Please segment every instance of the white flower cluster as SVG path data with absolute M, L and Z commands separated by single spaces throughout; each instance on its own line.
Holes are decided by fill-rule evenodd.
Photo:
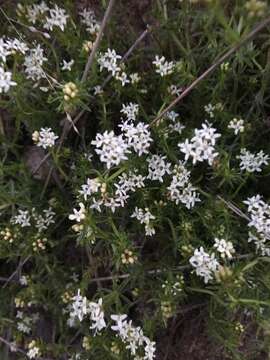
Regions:
M 260 172 L 262 171 L 261 167 L 263 166 L 261 165 L 268 165 L 269 156 L 265 154 L 262 150 L 256 154 L 252 153 L 244 148 L 242 148 L 239 155 L 236 157 L 241 160 L 240 165 L 240 169 L 251 173 L 256 172 Z
M 38 214 L 35 208 L 32 209 L 32 213 L 31 213 L 27 210 L 24 211 L 20 209 L 18 211 L 18 215 L 13 216 L 11 220 L 11 223 L 20 225 L 22 227 L 27 227 L 31 226 L 31 221 L 34 227 L 35 226 L 39 233 L 43 231 L 43 230 L 47 230 L 50 225 L 55 223 L 54 216 L 55 216 L 55 212 L 50 207 L 47 209 L 43 210 L 42 214 Z
M 124 121 L 126 122 L 122 122 L 119 126 L 125 137 L 126 142 L 128 147 L 130 147 L 140 156 L 144 154 L 148 154 L 150 145 L 153 140 L 151 137 L 151 134 L 149 130 L 149 125 L 140 122 L 136 125 L 132 122 Z
M 44 51 L 39 44 L 35 48 L 31 49 L 29 53 L 25 58 L 24 64 L 25 68 L 26 77 L 34 81 L 38 81 L 43 78 L 46 78 L 46 74 L 42 68 L 43 64 L 48 60 L 44 55 Z
M 17 224 L 21 226 L 22 227 L 26 227 L 31 226 L 30 222 L 31 218 L 30 214 L 28 210 L 22 211 L 24 210 L 19 209 L 18 212 L 19 214 L 14 216 L 11 220 L 12 225 L 13 224 Z
M 31 359 L 35 359 L 41 355 L 40 350 L 40 349 L 37 345 L 36 341 L 34 340 L 33 340 L 29 343 L 28 348 L 27 356 Z
M 202 124 L 202 129 L 195 129 L 195 136 L 190 140 L 186 139 L 184 143 L 179 143 L 180 150 L 185 154 L 185 161 L 192 157 L 193 163 L 194 165 L 198 162 L 207 161 L 209 165 L 212 165 L 214 160 L 219 154 L 215 151 L 216 140 L 221 136 L 219 133 L 216 133 L 216 129 L 212 127 L 212 125 L 207 122 Z
M 31 317 L 27 316 L 24 315 L 22 311 L 17 311 L 16 318 L 18 319 L 17 322 L 17 330 L 25 334 L 30 334 L 31 330 L 31 327 L 33 322 Z
M 130 103 L 126 105 L 124 103 L 122 106 L 121 113 L 124 113 L 129 121 L 135 121 L 138 115 L 139 111 L 139 105 L 135 103 L 130 102 Z
M 254 242 L 256 246 L 257 251 L 260 251 L 263 256 L 270 256 L 270 248 L 267 242 L 270 240 L 270 206 L 266 203 L 265 203 L 260 195 L 256 195 L 243 202 L 248 206 L 248 211 L 251 219 L 250 220 L 248 226 L 254 230 L 249 232 L 249 242 Z
M 205 252 L 203 247 L 200 247 L 200 249 L 195 249 L 194 254 L 190 259 L 189 261 L 191 265 L 195 268 L 195 271 L 197 275 L 204 278 L 204 281 L 207 285 L 208 281 L 213 279 L 213 274 L 218 270 L 219 264 L 213 252 L 211 255 L 206 252 Z
M 38 137 L 37 146 L 41 147 L 45 149 L 51 147 L 53 147 L 55 144 L 55 140 L 59 138 L 58 137 L 51 129 L 52 128 L 41 128 L 40 132 L 38 132 Z
M 126 346 L 126 349 L 130 350 L 131 355 L 135 357 L 134 359 L 148 360 L 152 360 L 155 358 L 155 354 L 156 346 L 155 342 L 150 341 L 150 339 L 144 335 L 142 329 L 139 327 L 134 327 L 131 320 L 127 321 L 127 314 L 122 314 L 120 315 L 111 315 L 111 319 L 117 324 L 111 326 L 111 329 L 117 333 L 117 334 Z M 138 351 L 139 353 L 142 347 L 144 348 L 144 353 L 143 357 L 138 356 Z
M 177 120 L 178 116 L 179 118 L 179 114 L 174 111 L 171 111 L 166 114 L 166 119 L 170 120 L 171 123 L 168 126 L 168 131 L 165 130 L 165 134 L 167 138 L 168 136 L 168 134 L 172 132 L 176 132 L 179 134 L 181 134 L 183 129 L 186 127 L 178 121 Z
M 67 19 L 69 18 L 69 15 L 67 15 L 65 9 L 58 7 L 55 3 L 54 8 L 50 9 L 49 10 L 49 16 L 46 16 L 46 21 L 44 25 L 44 28 L 49 30 L 52 31 L 54 27 L 59 27 L 63 32 L 67 23 Z
M 73 221 L 74 219 L 76 222 L 80 222 L 85 219 L 86 215 L 86 210 L 84 204 L 80 202 L 79 205 L 79 210 L 78 210 L 74 208 L 73 210 L 73 214 L 71 214 L 69 215 L 69 219 Z
M 239 133 L 245 132 L 244 131 L 244 121 L 243 119 L 239 119 L 235 118 L 231 120 L 228 126 L 229 129 L 233 129 L 234 130 L 234 134 L 237 135 Z
M 27 48 L 26 44 L 23 43 L 16 39 L 12 40 L 7 40 L 3 38 L 0 38 L 0 93 L 7 93 L 10 89 L 11 86 L 16 86 L 17 84 L 16 82 L 12 81 L 12 74 L 10 71 L 6 71 L 5 66 L 6 68 L 5 62 L 6 64 L 7 57 L 17 51 L 22 52 L 20 53 L 25 53 L 25 52 Z M 3 64 L 1 64 L 2 61 Z
M 90 329 L 94 330 L 94 335 L 95 335 L 104 328 L 107 326 L 104 319 L 104 312 L 102 306 L 102 298 L 99 299 L 97 303 L 88 301 L 87 297 L 82 297 L 79 289 L 77 295 L 72 298 L 73 302 L 69 306 L 69 313 L 68 326 L 74 326 L 77 319 L 81 322 L 85 319 L 85 317 L 89 316 L 92 323 Z
M 134 172 L 124 173 L 118 177 L 119 180 L 114 185 L 117 189 L 111 198 L 106 191 L 106 183 L 102 184 L 98 179 L 87 179 L 87 183 L 82 186 L 82 190 L 78 191 L 84 196 L 85 201 L 90 196 L 96 193 L 100 190 L 101 198 L 97 200 L 94 198 L 91 199 L 92 203 L 90 206 L 90 208 L 101 212 L 101 205 L 111 209 L 114 214 L 116 208 L 120 207 L 124 207 L 127 201 L 130 196 L 129 193 L 137 191 L 136 189 L 144 187 L 145 185 L 144 183 L 145 177 L 139 174 L 136 168 Z M 71 220 L 75 220 L 76 215 L 71 215 Z M 81 219 L 80 214 L 78 214 L 78 219 Z M 78 212 L 75 208 L 74 212 Z
M 97 21 L 95 16 L 94 11 L 93 11 L 89 9 L 83 9 L 79 14 L 81 18 L 81 22 L 85 25 L 86 25 L 86 30 L 91 34 L 95 34 L 99 31 L 100 27 L 99 23 Z
M 178 205 L 180 202 L 185 205 L 189 209 L 194 207 L 195 203 L 200 201 L 199 196 L 196 192 L 196 188 L 191 185 L 190 180 L 190 172 L 185 167 L 182 162 L 178 162 L 180 163 L 174 167 L 173 172 L 173 177 L 170 186 L 168 187 L 169 195 L 169 199 L 174 202 Z
M 148 166 L 148 174 L 147 178 L 151 180 L 157 180 L 161 182 L 163 182 L 163 177 L 167 174 L 165 173 L 169 174 L 171 173 L 170 168 L 171 164 L 167 162 L 166 161 L 166 156 L 153 155 L 149 158 L 147 158 Z
M 221 257 L 231 259 L 233 254 L 235 253 L 235 250 L 233 245 L 231 241 L 227 241 L 224 239 L 215 238 L 215 242 L 214 247 L 219 252 Z
M 97 193 L 101 185 L 101 184 L 98 178 L 96 178 L 92 179 L 88 178 L 85 185 L 84 183 L 81 187 L 82 191 L 81 189 L 79 192 L 82 196 L 83 194 L 84 200 L 87 200 L 88 196 L 90 196 L 95 193 Z
M 12 81 L 12 73 L 8 71 L 5 71 L 4 67 L 0 66 L 0 94 L 3 93 L 7 93 L 9 90 L 11 86 L 13 86 L 17 85 L 16 82 Z
M 126 141 L 124 140 L 122 135 L 116 136 L 113 131 L 106 131 L 102 134 L 98 133 L 96 136 L 96 140 L 92 140 L 91 144 L 96 146 L 95 152 L 100 156 L 100 161 L 105 163 L 108 169 L 115 165 L 119 165 L 122 160 L 127 160 L 127 153 L 129 153 L 129 147 Z
M 35 24 L 39 18 L 49 10 L 49 8 L 43 0 L 40 4 L 35 4 L 26 6 L 26 16 L 29 22 L 30 22 L 33 24 Z M 19 12 L 24 12 L 24 9 L 22 5 L 20 4 L 19 3 L 18 8 Z
M 6 63 L 6 60 L 8 56 L 13 54 L 17 52 L 22 53 L 20 54 L 25 54 L 28 49 L 28 48 L 27 44 L 15 38 L 16 39 L 6 39 L 2 37 L 1 39 L 0 37 L 0 60 L 4 63 Z
M 145 208 L 144 210 L 141 208 L 136 207 L 134 212 L 132 213 L 131 218 L 136 218 L 140 223 L 145 225 L 145 232 L 147 236 L 151 236 L 155 234 L 155 230 L 151 223 L 151 220 L 155 220 L 156 219 L 154 215 L 151 214 L 148 208 Z
M 119 175 L 119 179 L 118 183 L 114 184 L 117 190 L 115 192 L 115 198 L 116 202 L 120 203 L 123 208 L 124 206 L 126 201 L 129 197 L 129 192 L 135 192 L 136 190 L 137 189 L 142 188 L 146 185 L 144 183 L 145 177 L 139 174 L 137 174 L 137 170 L 133 171 L 135 172 L 130 171 L 128 174 L 124 172 L 120 177 Z
M 156 54 L 155 59 L 152 63 L 155 65 L 156 69 L 156 73 L 160 74 L 161 77 L 163 77 L 167 75 L 172 74 L 173 71 L 175 66 L 174 62 L 168 62 L 165 58 L 164 56 L 160 57 L 157 55 Z
M 100 54 L 100 55 L 97 60 L 100 67 L 101 72 L 104 68 L 105 69 L 109 72 L 110 72 L 113 77 L 121 82 L 122 86 L 124 86 L 128 83 L 130 83 L 130 81 L 128 78 L 127 74 L 123 71 L 121 69 L 120 64 L 117 62 L 122 59 L 122 56 L 118 55 L 114 49 L 112 51 L 109 47 L 106 52 L 104 54 Z
M 17 327 L 18 331 L 23 333 L 26 334 L 30 334 L 33 324 L 37 322 L 39 318 L 39 314 L 38 313 L 34 313 L 29 316 L 24 314 L 23 311 L 17 311 L 16 315 L 17 321 Z M 30 305 L 29 303 L 28 305 Z
M 152 141 L 151 135 L 148 129 L 149 126 L 141 122 L 135 125 L 134 123 L 127 120 L 119 125 L 122 131 L 122 134 L 117 136 L 113 131 L 106 131 L 102 134 L 98 133 L 95 140 L 92 141 L 91 144 L 96 146 L 95 152 L 100 156 L 100 161 L 106 163 L 106 167 L 109 169 L 114 165 L 119 165 L 121 161 L 126 160 L 131 148 L 140 156 L 148 153 L 148 150 Z
M 24 6 L 20 4 L 18 6 L 18 14 L 25 14 L 26 18 L 30 23 L 35 24 L 39 20 L 41 21 L 43 28 L 52 31 L 55 27 L 59 27 L 63 31 L 65 29 L 69 15 L 67 15 L 65 9 L 61 8 L 55 4 L 53 8 L 48 7 L 46 3 L 43 0 L 40 4 L 36 4 Z M 35 28 L 31 27 L 31 29 L 36 30 Z M 49 38 L 49 33 L 47 37 Z
M 54 218 L 56 214 L 50 207 L 47 209 L 43 210 L 43 214 L 42 215 L 37 213 L 34 207 L 32 210 L 32 218 L 33 218 L 35 223 L 35 227 L 37 228 L 39 233 L 43 231 L 43 230 L 47 230 L 50 225 L 55 223 L 55 222 Z

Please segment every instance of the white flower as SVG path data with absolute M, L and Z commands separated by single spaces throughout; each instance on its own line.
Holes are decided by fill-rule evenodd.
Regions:
M 137 188 L 141 188 L 145 186 L 144 182 L 145 178 L 142 175 L 138 174 L 136 169 L 134 172 L 129 172 L 128 174 L 124 173 L 120 176 L 119 177 L 119 182 L 114 184 L 117 190 L 116 190 L 114 199 L 109 199 L 109 201 L 105 203 L 105 206 L 110 207 L 114 206 L 115 207 L 120 207 L 118 206 L 124 207 L 129 197 L 129 192 L 135 192 Z
M 20 285 L 25 286 L 29 285 L 28 284 L 27 277 L 25 276 L 21 276 L 19 280 Z
M 55 216 L 55 212 L 50 208 L 48 209 L 43 210 L 43 215 L 37 214 L 34 208 L 32 211 L 32 213 L 33 219 L 36 221 L 35 226 L 38 230 L 39 233 L 48 228 L 51 224 L 55 223 L 54 216 Z
M 6 42 L 6 47 L 13 52 L 18 52 L 22 54 L 25 54 L 29 49 L 27 44 L 15 38 L 16 39 L 8 39 Z M 0 40 L 0 57 L 1 55 L 1 38 Z
M 251 173 L 256 172 L 260 172 L 262 171 L 261 167 L 263 166 L 261 165 L 268 165 L 269 156 L 265 154 L 262 150 L 256 154 L 254 154 L 244 148 L 242 148 L 240 152 L 240 155 L 236 157 L 241 160 L 240 165 L 240 169 Z
M 94 34 L 98 32 L 100 27 L 95 17 L 95 15 L 93 11 L 89 9 L 83 9 L 79 14 L 82 20 L 81 21 L 85 26 L 86 24 L 86 29 L 90 34 Z
M 104 312 L 102 308 L 102 299 L 101 297 L 98 301 L 98 303 L 92 302 L 89 303 L 89 306 L 90 318 L 92 322 L 92 324 L 90 327 L 90 329 L 94 329 L 95 331 L 94 335 L 99 331 L 100 331 L 107 326 L 106 325 L 104 318 Z
M 13 217 L 11 221 L 14 224 L 18 224 L 22 227 L 26 227 L 31 226 L 30 221 L 31 218 L 28 210 L 22 211 L 24 210 L 18 210 L 19 214 Z
M 40 4 L 36 4 L 27 6 L 27 12 L 26 16 L 29 22 L 35 24 L 39 16 L 44 14 L 45 13 L 49 10 L 49 8 L 43 0 Z
M 124 321 L 127 319 L 127 315 L 126 314 L 123 314 L 119 315 L 111 315 L 111 319 L 116 322 L 116 325 L 111 326 L 111 328 L 112 330 L 120 333 L 120 334 L 123 333 L 123 329 L 125 325 L 126 322 Z
M 92 200 L 92 205 L 91 203 L 90 208 L 99 211 L 97 212 L 101 212 L 101 207 L 104 203 L 102 199 L 98 200 L 97 201 L 94 197 Z
M 122 57 L 120 55 L 116 54 L 115 50 L 112 50 L 108 48 L 106 52 L 105 53 L 100 55 L 97 61 L 100 67 L 100 71 L 102 71 L 104 68 L 108 70 L 107 71 L 111 72 L 112 76 L 114 76 L 118 73 L 119 73 L 121 69 L 117 63 Z
M 152 225 L 151 222 L 151 220 L 155 220 L 156 218 L 155 216 L 151 214 L 148 208 L 145 208 L 144 210 L 141 208 L 135 207 L 135 211 L 132 213 L 131 218 L 133 218 L 135 217 L 140 223 L 145 225 L 145 231 L 147 236 L 151 236 L 155 234 L 155 230 Z
M 173 173 L 173 177 L 170 185 L 167 189 L 169 190 L 169 199 L 174 202 L 178 205 L 180 202 L 185 205 L 189 209 L 194 207 L 195 203 L 200 201 L 199 196 L 196 192 L 196 188 L 192 186 L 193 185 L 189 182 L 190 176 L 190 172 L 185 167 L 182 162 L 178 162 L 180 163 L 174 166 Z
M 34 346 L 35 347 L 30 348 L 27 353 L 27 355 L 30 359 L 34 359 L 37 358 L 40 354 L 40 349 L 38 347 Z
M 214 111 L 216 108 L 215 106 L 210 103 L 209 104 L 204 106 L 205 113 L 206 112 L 209 116 L 210 118 L 214 118 Z
M 169 124 L 169 128 L 170 132 L 178 132 L 176 133 L 181 134 L 183 129 L 186 127 L 179 122 L 176 123 L 172 124 Z
M 139 105 L 131 102 L 130 103 L 126 105 L 124 103 L 122 106 L 121 113 L 124 113 L 126 116 L 128 121 L 129 120 L 136 120 L 137 117 L 139 112 Z
M 123 71 L 121 72 L 117 72 L 115 76 L 115 80 L 116 79 L 120 81 L 122 86 L 124 87 L 126 84 L 130 83 L 130 79 L 129 81 L 127 74 Z
M 179 143 L 180 151 L 185 154 L 185 161 L 192 157 L 193 161 L 193 164 L 204 161 L 204 160 L 208 161 L 208 165 L 212 165 L 214 160 L 218 154 L 215 150 L 216 139 L 220 137 L 220 134 L 216 133 L 216 129 L 212 127 L 212 125 L 206 122 L 202 124 L 202 129 L 195 129 L 195 136 L 190 140 L 186 139 L 184 143 Z
M 41 128 L 38 139 L 37 146 L 42 147 L 45 149 L 49 147 L 53 147 L 55 144 L 55 140 L 59 138 L 58 137 L 51 129 L 52 128 Z
M 138 73 L 133 73 L 131 74 L 130 75 L 131 83 L 134 84 L 138 83 L 140 81 L 140 77 L 139 77 Z
M 249 237 L 248 242 L 254 242 L 256 246 L 257 251 L 260 251 L 263 256 L 270 256 L 270 249 L 269 245 L 270 235 L 270 206 L 266 203 L 265 203 L 260 195 L 257 195 L 247 199 L 244 203 L 248 206 L 248 211 L 250 216 L 250 220 L 248 225 L 253 231 L 249 233 Z
M 222 258 L 228 257 L 228 259 L 231 259 L 233 254 L 235 253 L 235 250 L 233 246 L 232 242 L 221 239 L 215 238 L 215 242 L 214 246 L 221 255 Z
M 66 71 L 71 71 L 71 69 L 74 63 L 74 60 L 72 59 L 69 61 L 65 61 L 63 58 L 63 64 L 61 68 L 63 71 L 68 70 Z
M 237 135 L 239 133 L 245 132 L 244 131 L 244 120 L 242 119 L 233 118 L 235 119 L 231 120 L 228 126 L 229 129 L 233 129 L 234 130 L 234 134 Z
M 165 116 L 165 117 L 173 122 L 175 122 L 175 121 L 179 116 L 179 114 L 174 111 L 170 111 L 166 113 Z
M 46 75 L 42 68 L 43 64 L 48 60 L 44 55 L 44 51 L 39 45 L 35 48 L 30 50 L 30 51 L 29 55 L 25 56 L 24 67 L 25 65 L 25 72 L 28 79 L 33 79 L 31 80 L 37 81 L 41 79 L 46 77 Z
M 179 88 L 175 85 L 171 85 L 168 87 L 168 91 L 171 95 L 175 95 L 179 96 L 180 94 L 183 90 L 182 88 Z
M 80 290 L 78 290 L 77 295 L 75 295 L 72 299 L 73 301 L 71 305 L 70 318 L 73 319 L 78 318 L 80 322 L 82 321 L 87 314 L 88 312 L 88 301 L 86 297 L 82 297 L 80 293 Z
M 148 174 L 147 178 L 153 180 L 157 180 L 161 182 L 163 182 L 163 177 L 167 174 L 171 174 L 170 167 L 172 165 L 164 160 L 167 160 L 165 156 L 153 155 L 152 154 L 151 158 L 147 158 L 148 166 Z
M 63 32 L 67 22 L 67 20 L 69 17 L 66 13 L 65 9 L 61 8 L 60 8 L 56 5 L 54 5 L 54 8 L 49 10 L 49 16 L 46 16 L 46 22 L 43 27 L 51 31 L 52 31 L 54 26 L 59 27 Z
M 79 203 L 79 208 L 80 206 L 79 210 L 73 209 L 73 214 L 70 214 L 69 217 L 70 220 L 74 220 L 78 222 L 80 222 L 85 219 L 86 215 L 86 211 L 85 207 L 83 203 Z
M 215 257 L 215 255 L 213 252 L 210 256 L 209 254 L 205 252 L 203 247 L 200 247 L 200 249 L 195 249 L 194 254 L 189 260 L 190 264 L 194 267 L 197 275 L 202 277 L 204 278 L 204 282 L 207 283 L 211 280 L 213 279 L 213 273 L 217 271 L 219 264 Z
M 132 325 L 132 321 L 127 321 L 127 314 L 121 315 L 111 315 L 111 319 L 117 324 L 110 327 L 112 330 L 118 333 L 118 335 L 124 344 L 126 344 L 126 349 L 128 349 L 133 357 L 134 355 L 136 359 L 153 360 L 155 356 L 155 342 L 151 342 L 149 338 L 144 335 L 142 330 L 140 327 L 136 327 Z M 137 356 L 137 351 L 144 346 L 144 356 L 142 357 Z
M 79 191 L 79 193 L 83 195 L 85 201 L 86 199 L 87 201 L 87 197 L 97 192 L 98 192 L 99 189 L 101 185 L 100 181 L 97 179 L 92 179 L 88 178 L 87 181 L 87 183 L 82 185 L 82 190 Z
M 7 56 L 11 53 L 9 47 L 8 47 L 6 42 L 5 42 L 4 38 L 0 38 L 0 58 L 3 62 L 7 62 L 6 61 Z
M 106 131 L 102 134 L 98 133 L 95 140 L 92 141 L 91 144 L 96 146 L 95 152 L 100 156 L 100 161 L 105 163 L 108 169 L 115 165 L 119 165 L 122 160 L 128 160 L 126 155 L 130 152 L 128 149 L 128 145 L 121 136 L 123 135 L 116 136 L 113 131 L 110 132 Z
M 147 360 L 153 360 L 155 358 L 156 344 L 156 343 L 151 341 L 146 337 L 144 336 L 145 345 L 144 346 L 145 355 L 144 359 Z
M 18 84 L 12 80 L 12 73 L 8 71 L 4 71 L 6 70 L 4 68 L 0 66 L 0 94 L 3 93 L 7 93 L 9 90 L 11 86 L 14 86 Z
M 101 86 L 99 85 L 98 85 L 94 87 L 94 95 L 99 95 L 103 93 L 103 90 Z
M 160 57 L 157 54 L 153 63 L 156 67 L 156 73 L 160 74 L 161 76 L 162 77 L 171 74 L 173 71 L 175 66 L 173 62 L 167 62 L 164 56 Z

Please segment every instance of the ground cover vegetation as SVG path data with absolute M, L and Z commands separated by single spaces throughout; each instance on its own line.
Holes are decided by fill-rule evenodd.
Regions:
M 173 352 L 175 339 L 184 338 L 185 324 L 190 321 L 196 334 L 196 317 L 203 314 L 205 332 L 219 352 L 212 356 L 207 343 L 203 359 L 267 359 L 269 354 L 270 276 L 270 207 L 269 203 L 270 157 L 270 97 L 269 6 L 266 1 L 251 0 L 245 1 L 185 0 L 126 2 L 114 0 L 94 2 L 40 1 L 5 2 L 1 4 L 0 71 L 0 286 L 0 359 L 146 359 L 180 359 Z M 163 345 L 167 333 L 169 341 Z

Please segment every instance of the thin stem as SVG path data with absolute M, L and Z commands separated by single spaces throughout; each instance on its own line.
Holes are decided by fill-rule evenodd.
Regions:
M 124 63 L 129 57 L 134 50 L 138 45 L 152 30 L 153 29 L 148 26 L 147 29 L 145 29 L 135 41 L 122 58 L 120 62 L 120 64 Z M 101 87 L 103 89 L 112 78 L 113 77 L 110 73 L 104 81 Z
M 105 27 L 108 21 L 111 14 L 112 10 L 115 0 L 110 0 L 109 4 L 106 11 L 97 37 L 94 43 L 92 50 L 85 67 L 81 80 L 82 84 L 86 80 L 89 72 L 92 66 L 96 52 L 99 46 Z
M 2 337 L 0 335 L 0 341 L 5 344 L 5 345 L 9 347 L 9 349 L 11 349 L 15 347 L 8 341 Z M 16 348 L 16 352 L 19 352 L 25 355 L 27 355 L 26 352 L 15 346 Z

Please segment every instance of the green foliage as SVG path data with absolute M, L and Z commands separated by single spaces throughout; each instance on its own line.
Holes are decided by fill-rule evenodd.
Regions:
M 240 168 L 241 149 L 246 149 L 253 154 L 263 150 L 265 155 L 270 153 L 269 140 L 269 31 L 266 27 L 200 83 L 181 101 L 175 105 L 176 121 L 167 115 L 157 122 L 152 122 L 172 101 L 223 54 L 251 31 L 268 14 L 268 4 L 257 1 L 153 1 L 147 12 L 150 21 L 148 33 L 124 62 L 123 56 L 145 28 L 135 19 L 127 20 L 127 7 L 124 3 L 116 5 L 85 82 L 81 79 L 99 29 L 93 13 L 91 20 L 95 30 L 88 32 L 74 1 L 57 2 L 69 16 L 63 29 L 55 24 L 51 30 L 43 27 L 49 12 L 38 13 L 36 22 L 31 21 L 29 9 L 35 9 L 37 1 L 22 1 L 16 10 L 7 6 L 0 9 L 4 23 L 1 30 L 4 41 L 16 38 L 27 45 L 26 55 L 18 51 L 8 54 L 6 63 L 2 58 L 0 41 L 0 68 L 11 73 L 15 84 L 7 91 L 2 90 L 0 73 L 0 245 L 1 288 L 0 293 L 0 342 L 5 338 L 9 345 L 3 344 L 1 359 L 9 359 L 11 343 L 21 351 L 12 353 L 15 359 L 27 358 L 32 347 L 40 350 L 33 358 L 54 359 L 134 359 L 124 341 L 111 330 L 111 314 L 127 314 L 135 326 L 141 326 L 145 335 L 154 341 L 186 308 L 205 309 L 208 334 L 221 345 L 227 357 L 234 359 L 255 359 L 262 351 L 269 353 L 270 262 L 266 252 L 249 240 L 249 230 L 254 235 L 265 236 L 265 247 L 269 238 L 267 231 L 258 235 L 250 223 L 246 200 L 260 193 L 265 205 L 264 223 L 266 230 L 269 220 L 269 166 L 267 157 L 260 171 L 246 171 Z M 121 133 L 119 125 L 127 119 L 122 107 L 131 103 L 138 104 L 138 119 L 129 120 L 126 124 L 146 123 L 152 140 L 142 154 L 132 148 L 132 134 L 125 140 L 129 147 L 124 160 L 118 153 L 109 167 L 96 150 L 99 146 L 91 141 L 114 130 L 114 138 L 107 142 L 109 147 Z M 201 129 L 203 123 L 213 127 L 221 135 L 213 146 L 217 154 L 212 161 L 192 161 L 191 154 L 186 160 L 178 145 L 194 137 L 194 129 Z M 107 327 L 95 335 L 89 316 L 71 328 L 67 324 L 78 289 L 89 301 L 96 302 L 101 298 Z M 188 181 L 201 200 L 188 207 L 188 201 L 174 201 L 171 188 L 173 177 L 182 175 L 186 171 L 190 172 Z M 219 262 L 207 282 L 190 260 L 201 247 Z M 26 57 L 39 45 L 45 52 L 39 80 L 27 76 Z M 123 203 L 117 200 L 116 188 L 132 174 L 143 177 L 143 185 L 133 185 Z M 151 155 L 163 156 L 168 167 L 160 179 L 151 179 L 149 167 Z M 116 73 L 101 69 L 100 60 L 110 48 L 123 57 L 116 62 Z M 172 63 L 173 70 L 161 77 L 153 63 L 157 54 Z M 42 128 L 50 128 L 58 138 L 53 140 L 53 146 L 41 146 Z M 215 239 L 222 239 L 233 246 L 232 257 L 214 248 Z M 236 134 L 229 125 L 233 119 L 243 119 L 244 129 Z M 82 189 L 88 179 L 95 182 L 96 189 L 85 195 Z M 101 20 L 109 1 L 101 1 L 96 11 Z M 63 61 L 74 61 L 69 70 L 63 68 Z M 140 348 L 137 359 L 152 359 L 143 355 Z M 21 210 L 28 220 L 17 220 Z M 134 73 L 138 74 L 138 80 L 131 80 Z M 142 220 L 135 213 L 141 209 Z M 129 82 L 123 85 L 125 74 Z M 75 216 L 80 210 L 80 219 Z

